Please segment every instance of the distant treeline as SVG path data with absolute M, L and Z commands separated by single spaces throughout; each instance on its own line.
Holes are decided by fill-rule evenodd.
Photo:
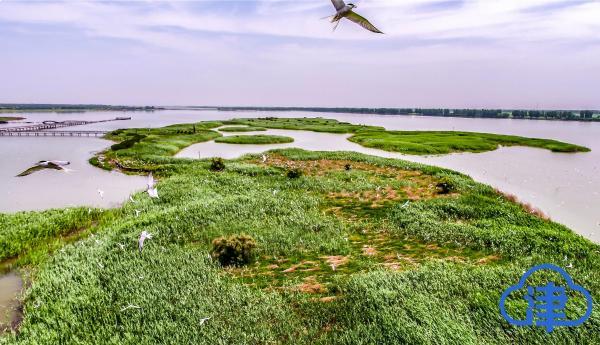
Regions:
M 152 111 L 162 109 L 151 106 L 123 106 L 107 105 L 85 104 L 0 104 L 0 112 L 7 112 L 14 111 L 18 112 L 23 111 L 40 111 L 63 112 L 96 111 Z
M 454 117 L 489 118 L 507 118 L 530 119 L 567 120 L 588 121 L 600 121 L 600 111 L 596 110 L 514 110 L 492 109 L 442 109 L 434 108 L 430 109 L 422 108 L 334 108 L 312 107 L 215 107 L 219 110 L 224 111 L 301 111 L 332 113 L 353 113 L 387 115 L 414 115 L 431 116 Z

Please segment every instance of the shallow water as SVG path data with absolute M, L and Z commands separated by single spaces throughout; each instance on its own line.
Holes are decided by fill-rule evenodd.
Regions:
M 0 275 L 0 333 L 5 327 L 9 326 L 16 316 L 18 304 L 17 298 L 21 291 L 22 287 L 22 280 L 16 273 L 9 273 L 4 275 Z
M 0 159 L 3 163 L 0 173 L 0 184 L 2 188 L 2 196 L 0 200 L 0 209 L 4 212 L 11 212 L 25 210 L 35 210 L 73 206 L 108 207 L 116 206 L 128 197 L 132 191 L 145 188 L 145 179 L 140 176 L 129 176 L 116 172 L 108 172 L 90 165 L 88 161 L 95 151 L 101 150 L 113 143 L 109 141 L 96 138 L 69 138 L 53 137 L 43 138 L 5 137 L 0 139 Z M 16 177 L 17 174 L 32 166 L 34 162 L 53 159 L 71 161 L 67 168 L 73 171 L 67 172 L 50 169 L 45 169 L 23 177 Z M 104 191 L 103 197 L 99 196 L 98 189 Z
M 346 140 L 347 135 L 292 131 L 277 132 L 271 129 L 270 133 L 280 133 L 297 138 L 295 143 L 271 145 L 242 145 L 205 143 L 185 149 L 179 155 L 193 158 L 215 156 L 233 158 L 245 153 L 261 152 L 272 148 L 289 147 L 300 147 L 311 150 L 352 150 L 386 157 L 399 158 L 450 168 L 467 174 L 479 181 L 516 195 L 521 201 L 533 204 L 555 220 L 568 226 L 584 236 L 600 243 L 600 123 L 590 123 L 497 119 L 478 119 L 406 116 L 396 116 L 302 112 L 257 112 L 249 111 L 233 112 L 177 110 L 150 112 L 97 112 L 58 114 L 48 113 L 16 114 L 36 123 L 45 120 L 109 119 L 118 116 L 132 116 L 131 121 L 118 121 L 68 128 L 109 130 L 128 127 L 158 127 L 176 123 L 187 123 L 208 120 L 223 120 L 232 118 L 273 116 L 286 117 L 316 117 L 333 118 L 343 121 L 382 126 L 388 129 L 415 130 L 449 130 L 474 131 L 556 139 L 590 147 L 593 152 L 572 154 L 553 153 L 546 150 L 519 147 L 501 148 L 495 151 L 476 154 L 456 154 L 432 157 L 407 156 L 362 147 Z M 0 138 L 0 157 L 3 161 L 0 183 L 0 190 L 12 192 L 11 201 L 7 200 L 5 191 L 0 200 L 0 211 L 15 211 L 21 209 L 40 209 L 66 206 L 70 204 L 106 206 L 114 205 L 126 199 L 128 194 L 145 186 L 143 178 L 108 173 L 87 165 L 93 150 L 100 150 L 110 143 L 99 139 L 73 138 Z M 56 171 L 42 172 L 29 176 L 38 188 L 45 186 L 54 191 L 70 191 L 60 194 L 49 193 L 44 197 L 38 189 L 19 185 L 21 181 L 12 177 L 30 163 L 43 159 L 64 159 L 72 160 L 72 167 L 88 174 L 74 173 L 68 176 Z M 96 190 L 102 181 L 106 200 L 99 200 Z

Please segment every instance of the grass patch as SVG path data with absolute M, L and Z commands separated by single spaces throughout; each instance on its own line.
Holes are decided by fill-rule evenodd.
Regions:
M 294 139 L 286 136 L 270 135 L 234 135 L 232 136 L 228 136 L 216 138 L 215 142 L 221 143 L 236 144 L 267 144 L 290 143 L 294 141 Z
M 333 119 L 313 118 L 282 118 L 266 117 L 264 118 L 259 118 L 237 119 L 223 122 L 226 123 L 224 124 L 253 126 L 276 129 L 299 130 L 305 130 L 318 132 L 339 133 L 354 133 L 363 130 L 383 130 L 383 127 L 361 125 L 357 125 L 346 122 L 341 122 Z
M 586 152 L 591 150 L 584 147 L 553 140 L 521 137 L 517 136 L 467 132 L 425 131 L 364 131 L 351 136 L 349 140 L 366 147 L 381 149 L 387 151 L 398 152 L 408 154 L 446 154 L 456 152 L 480 152 L 496 150 L 500 146 L 524 146 L 547 149 L 556 152 Z
M 7 123 L 11 121 L 14 121 L 23 120 L 26 118 L 22 117 L 12 117 L 0 116 L 0 123 Z
M 330 119 L 316 118 L 257 118 L 253 119 L 237 119 L 223 122 L 229 124 L 238 124 L 268 128 L 294 130 L 304 130 L 333 133 L 350 133 L 354 134 L 349 140 L 366 147 L 407 154 L 419 155 L 434 154 L 445 154 L 457 152 L 482 152 L 494 150 L 501 146 L 524 146 L 547 149 L 556 152 L 587 152 L 591 150 L 585 147 L 548 139 L 530 138 L 508 135 L 468 132 L 444 131 L 387 131 L 382 127 L 362 125 L 357 125 Z
M 227 126 L 229 127 L 224 127 L 217 129 L 221 132 L 249 132 L 262 131 L 266 131 L 267 129 L 263 127 L 247 126 Z

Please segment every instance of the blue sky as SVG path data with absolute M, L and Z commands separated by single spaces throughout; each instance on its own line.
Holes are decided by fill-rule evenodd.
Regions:
M 330 24 L 321 18 L 334 12 L 329 0 L 263 1 L 26 1 L 0 0 L 0 102 L 145 104 L 160 105 L 268 105 L 404 107 L 600 108 L 598 77 L 600 73 L 600 1 L 524 0 L 355 0 L 356 10 L 387 34 L 375 35 L 350 22 L 343 22 L 335 33 Z

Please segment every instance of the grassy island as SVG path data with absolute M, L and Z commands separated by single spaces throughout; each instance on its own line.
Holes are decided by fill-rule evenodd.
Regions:
M 172 155 L 188 145 L 220 138 L 215 129 L 225 123 L 208 122 L 153 129 L 130 129 L 114 131 L 108 137 L 120 143 L 130 140 L 130 144 L 113 147 L 95 157 L 94 163 L 104 168 L 144 174 L 152 171 L 159 181 L 160 199 L 151 199 L 142 191 L 117 209 L 95 210 L 76 208 L 0 215 L 0 257 L 4 268 L 19 268 L 29 274 L 30 284 L 23 296 L 23 316 L 17 330 L 0 337 L 1 344 L 113 343 L 280 344 L 403 344 L 585 344 L 600 343 L 600 309 L 595 308 L 589 321 L 578 327 L 560 327 L 548 334 L 540 328 L 511 327 L 499 314 L 498 301 L 504 289 L 516 283 L 524 271 L 538 263 L 574 264 L 569 271 L 576 283 L 589 290 L 596 302 L 600 299 L 600 246 L 464 175 L 449 170 L 403 161 L 342 152 L 323 153 L 292 149 L 269 151 L 266 161 L 256 154 L 225 162 L 225 169 L 214 170 L 211 160 L 177 159 Z M 237 236 L 253 246 L 250 263 L 225 268 L 212 256 L 214 243 L 227 243 Z M 322 131 L 338 124 L 322 119 L 312 123 L 307 120 L 275 125 Z M 567 306 L 568 318 L 583 314 L 584 300 L 575 293 Z M 333 130 L 360 135 L 365 126 L 341 124 Z M 524 306 L 519 297 L 508 301 L 509 310 L 520 318 Z M 139 253 L 136 240 L 144 229 L 154 235 Z
M 221 143 L 238 144 L 269 144 L 286 143 L 290 143 L 294 141 L 294 139 L 290 137 L 285 136 L 273 135 L 236 135 L 232 136 L 226 136 L 215 139 L 215 142 Z
M 456 152 L 482 152 L 495 150 L 500 146 L 525 146 L 546 149 L 556 152 L 586 152 L 590 150 L 584 147 L 567 143 L 546 139 L 528 138 L 516 136 L 468 132 L 424 131 L 363 131 L 352 136 L 349 140 L 366 147 L 382 149 L 382 150 L 410 154 L 444 154 Z
M 0 116 L 0 123 L 6 123 L 12 121 L 24 120 L 26 118 L 22 117 L 14 117 Z
M 224 127 L 217 129 L 221 132 L 249 132 L 262 131 L 266 131 L 267 129 L 262 127 L 244 126 L 227 126 L 229 127 Z
M 546 149 L 556 152 L 588 152 L 588 148 L 576 145 L 548 139 L 529 138 L 517 136 L 469 132 L 445 131 L 388 131 L 380 127 L 363 125 L 355 125 L 330 119 L 312 118 L 261 118 L 257 119 L 238 119 L 229 121 L 226 123 L 252 125 L 268 128 L 295 130 L 305 130 L 335 133 L 349 133 L 354 135 L 348 139 L 365 147 L 382 149 L 383 150 L 415 155 L 444 154 L 456 152 L 481 152 L 494 150 L 501 146 L 525 146 Z

